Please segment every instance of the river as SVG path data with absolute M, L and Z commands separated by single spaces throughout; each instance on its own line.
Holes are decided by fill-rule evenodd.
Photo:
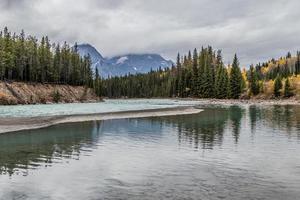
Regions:
M 61 124 L 42 129 L 22 131 L 0 135 L 0 199 L 154 199 L 250 199 L 291 200 L 300 199 L 300 106 L 256 106 L 244 105 L 238 106 L 196 105 L 203 109 L 202 113 L 182 116 L 154 117 L 138 119 L 118 119 L 101 121 Z M 6 112 L 6 116 L 15 116 L 19 107 Z M 194 104 L 191 102 L 173 103 L 169 106 L 179 104 Z M 37 116 L 42 115 L 44 111 L 34 112 Z

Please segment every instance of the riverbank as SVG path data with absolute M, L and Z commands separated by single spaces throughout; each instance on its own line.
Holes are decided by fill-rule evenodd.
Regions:
M 222 105 L 229 105 L 227 106 L 234 105 L 300 105 L 300 100 L 294 98 L 284 99 L 251 99 L 247 100 L 239 99 L 207 99 L 189 98 L 174 98 L 178 100 L 183 100 L 196 101 L 200 104 Z
M 258 98 L 248 99 L 208 99 L 194 98 L 189 97 L 187 98 L 147 98 L 150 100 L 162 99 L 166 100 L 179 101 L 190 101 L 197 102 L 197 105 L 222 105 L 226 106 L 237 105 L 300 105 L 300 100 L 296 99 L 297 98 L 279 99 L 260 99 Z M 125 100 L 139 100 L 144 98 L 122 98 Z
M 112 112 L 103 113 L 95 114 L 73 115 L 58 116 L 48 117 L 41 117 L 19 118 L 0 118 L 0 133 L 16 132 L 16 131 L 36 129 L 43 128 L 58 124 L 80 122 L 92 121 L 107 120 L 115 119 L 136 118 L 154 117 L 163 116 L 172 116 L 181 115 L 196 114 L 201 112 L 203 110 L 193 107 L 180 107 L 160 109 L 138 110 L 134 111 Z
M 75 86 L 56 84 L 27 83 L 21 82 L 8 82 L 0 81 L 0 105 L 8 105 L 31 104 L 40 104 L 63 103 L 90 102 L 97 102 L 102 100 L 98 97 L 97 97 L 92 89 L 81 86 Z

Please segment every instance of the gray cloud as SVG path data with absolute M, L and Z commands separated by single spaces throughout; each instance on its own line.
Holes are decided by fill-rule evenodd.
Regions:
M 215 48 L 222 49 L 227 63 L 231 61 L 234 53 L 238 53 L 242 64 L 247 65 L 283 55 L 288 51 L 294 52 L 300 48 L 300 14 L 299 10 L 300 4 L 299 0 L 272 0 L 252 0 L 248 1 L 234 0 L 163 0 L 87 0 L 83 1 L 65 0 L 2 0 L 0 4 L 0 27 L 8 26 L 10 30 L 18 32 L 23 29 L 28 33 L 40 37 L 47 34 L 55 42 L 66 42 L 92 43 L 104 56 L 113 56 L 118 54 L 147 52 L 164 54 L 165 57 L 174 59 L 178 51 L 185 52 L 196 47 L 211 45 Z

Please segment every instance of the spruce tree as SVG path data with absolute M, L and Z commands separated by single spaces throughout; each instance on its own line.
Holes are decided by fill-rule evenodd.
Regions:
M 293 96 L 293 95 L 289 79 L 290 78 L 286 78 L 284 86 L 284 97 L 288 98 L 292 96 Z
M 193 67 L 192 84 L 192 92 L 195 97 L 196 95 L 197 97 L 199 88 L 199 84 L 198 80 L 199 82 L 198 75 L 199 77 L 198 70 L 198 53 L 196 48 L 195 47 L 193 54 Z
M 206 49 L 202 47 L 199 57 L 199 61 L 198 78 L 198 95 L 196 96 L 201 97 L 203 97 L 204 84 L 205 74 L 204 74 L 206 63 L 206 56 L 207 58 L 206 54 L 207 50 Z
M 217 70 L 216 78 L 215 91 L 215 97 L 219 99 L 223 99 L 227 97 L 228 81 L 228 76 L 227 71 L 223 66 L 219 66 Z
M 222 61 L 222 57 L 221 52 L 222 51 L 218 50 L 216 59 L 217 61 L 216 73 L 215 78 L 215 97 L 219 99 L 224 99 L 228 97 L 228 74 L 227 70 L 224 66 Z
M 95 93 L 98 95 L 96 96 L 101 96 L 102 91 L 101 93 L 100 78 L 98 69 L 96 66 L 95 75 L 94 85 Z
M 176 67 L 176 96 L 180 96 L 181 94 L 181 84 L 182 86 L 181 77 L 181 69 L 182 67 L 181 62 L 181 58 L 179 52 L 177 56 Z
M 212 67 L 210 62 L 208 62 L 205 66 L 203 75 L 202 90 L 202 97 L 207 98 L 212 98 L 214 94 L 213 95 L 214 90 L 213 75 Z
M 43 65 L 45 74 L 44 72 L 45 77 L 44 77 L 46 82 L 53 82 L 53 76 L 54 72 L 53 67 L 53 54 L 51 50 L 51 46 L 50 41 L 47 35 L 45 38 L 45 52 L 44 59 L 45 63 L 44 67 Z
M 1 31 L 0 35 L 1 33 L 0 38 L 0 80 L 3 80 L 5 75 L 5 67 L 6 69 L 4 58 L 5 60 L 5 55 L 4 46 L 3 42 L 4 43 L 2 38 L 3 36 Z
M 61 64 L 61 56 L 60 45 L 58 44 L 55 49 L 55 54 L 53 60 L 54 64 L 53 62 L 53 81 L 55 82 L 59 82 L 60 75 L 60 71 L 62 67 Z
M 188 52 L 187 61 L 187 66 L 188 68 L 192 68 L 193 64 L 193 60 L 192 56 L 191 51 Z
M 280 97 L 281 93 L 282 85 L 282 81 L 280 76 L 278 74 L 274 82 L 274 96 L 276 97 Z
M 4 55 L 3 57 L 5 69 L 5 78 L 10 80 L 14 79 L 13 74 L 13 70 L 15 66 L 15 56 L 13 46 L 13 37 L 12 39 L 11 34 L 8 30 L 6 26 L 4 29 L 3 35 L 4 39 L 3 44 Z
M 180 55 L 178 52 L 176 63 L 177 70 L 180 71 L 181 68 L 181 64 Z
M 250 73 L 249 78 L 248 82 L 249 80 L 250 91 L 253 95 L 257 95 L 259 92 L 259 84 L 256 71 L 253 66 L 252 64 L 250 67 Z
M 239 63 L 236 53 L 233 60 L 233 63 L 230 72 L 230 78 L 229 82 L 230 92 L 230 98 L 237 99 L 240 97 L 242 90 L 241 86 L 242 84 L 242 76 L 241 71 L 239 67 Z
M 300 74 L 300 51 L 297 51 L 297 55 L 296 58 L 297 56 L 296 60 L 295 69 L 295 73 L 296 75 Z

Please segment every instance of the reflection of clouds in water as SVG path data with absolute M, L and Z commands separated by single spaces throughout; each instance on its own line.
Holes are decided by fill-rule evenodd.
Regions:
M 196 115 L 134 119 L 109 120 L 101 122 L 78 123 L 59 125 L 40 130 L 24 131 L 14 134 L 0 135 L 0 199 L 26 198 L 31 199 L 100 199 L 211 199 L 226 198 L 233 199 L 244 199 L 250 197 L 262 199 L 297 199 L 299 192 L 298 186 L 300 182 L 298 174 L 300 161 L 297 157 L 299 149 L 299 138 L 289 136 L 300 135 L 296 128 L 299 121 L 292 117 L 297 109 L 291 109 L 271 107 L 265 108 L 256 107 L 244 108 L 235 107 L 219 108 L 206 107 L 205 111 Z M 281 122 L 273 122 L 274 118 Z M 291 132 L 287 134 L 288 127 Z M 277 124 L 273 126 L 272 122 Z
M 38 169 L 45 166 L 51 166 L 55 163 L 62 163 L 69 159 L 79 159 L 83 156 L 93 155 L 93 150 L 101 146 L 105 148 L 110 148 L 109 144 L 130 144 L 134 147 L 141 147 L 151 144 L 153 148 L 159 148 L 154 145 L 177 145 L 177 139 L 180 146 L 195 149 L 214 149 L 214 147 L 221 147 L 225 140 L 238 144 L 241 136 L 249 134 L 252 135 L 257 131 L 265 131 L 267 135 L 274 129 L 281 134 L 292 136 L 296 135 L 299 139 L 300 113 L 300 108 L 296 106 L 277 106 L 263 107 L 251 106 L 248 108 L 243 108 L 236 106 L 230 107 L 206 107 L 203 112 L 196 115 L 163 117 L 157 117 L 141 119 L 130 119 L 110 120 L 98 122 L 75 123 L 58 125 L 43 129 L 19 132 L 14 134 L 8 134 L 0 135 L 0 169 L 2 174 L 27 174 L 29 169 Z
M 101 121 L 93 124 L 91 123 L 69 124 L 59 125 L 43 129 L 4 134 L 0 136 L 0 165 L 1 173 L 6 173 L 11 175 L 15 173 L 26 173 L 28 172 L 21 169 L 34 168 L 32 169 L 38 168 L 41 166 L 50 166 L 54 163 L 61 162 L 66 158 L 71 159 L 78 159 L 81 152 L 81 148 L 86 147 L 90 148 L 93 144 L 93 140 L 98 137 L 100 132 L 91 131 L 99 128 Z

